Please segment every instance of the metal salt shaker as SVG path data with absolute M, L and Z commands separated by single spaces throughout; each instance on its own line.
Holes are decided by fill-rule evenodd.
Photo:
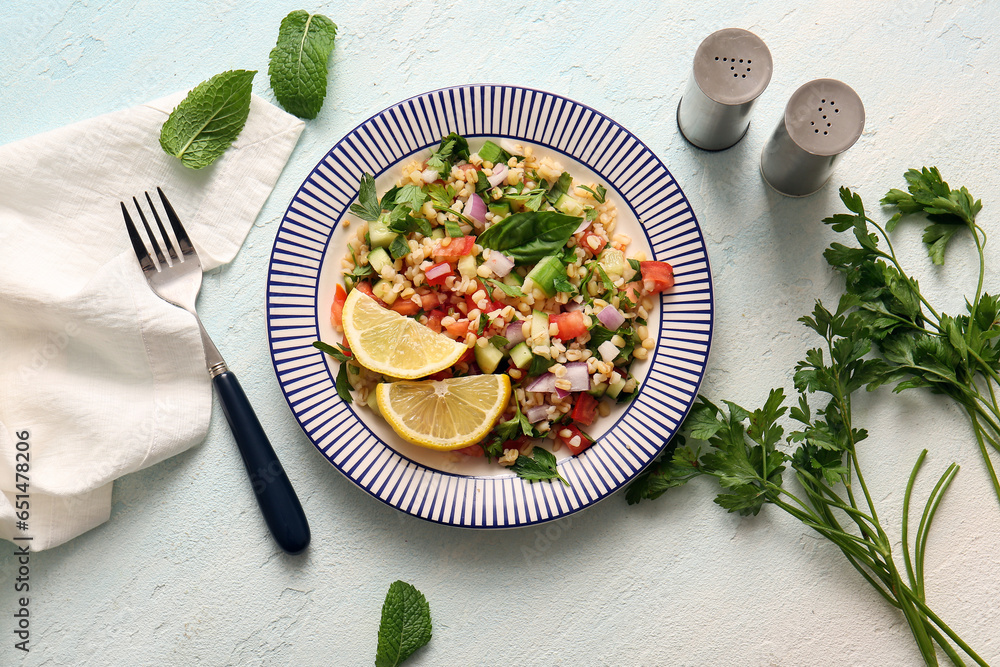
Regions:
M 785 109 L 784 114 L 762 151 L 760 166 L 762 177 L 773 189 L 784 195 L 800 197 L 812 194 L 819 190 L 831 176 L 836 162 L 858 139 L 863 131 L 865 118 L 864 107 L 857 93 L 843 82 L 833 79 L 817 79 L 804 84 L 793 93 Z
M 695 55 L 692 75 L 677 108 L 677 123 L 682 134 L 692 145 L 707 150 L 722 150 L 737 144 L 748 130 L 751 109 L 770 81 L 773 65 L 770 52 L 762 40 L 751 32 L 737 28 L 728 28 L 712 33 L 700 45 Z

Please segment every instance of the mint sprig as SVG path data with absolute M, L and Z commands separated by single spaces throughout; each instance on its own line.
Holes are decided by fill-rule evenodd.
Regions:
M 424 595 L 409 583 L 398 580 L 390 585 L 382 609 L 381 621 L 378 636 L 378 645 L 375 661 L 376 667 L 394 667 L 402 663 L 415 651 L 429 642 L 432 634 L 432 626 L 429 605 Z
M 311 14 L 304 10 L 298 10 L 290 13 L 282 20 L 276 45 L 271 51 L 268 72 L 272 88 L 278 101 L 287 111 L 300 117 L 310 119 L 315 118 L 322 106 L 327 91 L 328 61 L 333 50 L 337 27 L 330 19 L 320 14 Z
M 236 139 L 245 126 L 249 112 L 252 84 L 256 71 L 230 70 L 216 75 L 193 88 L 171 113 L 161 128 L 160 145 L 166 153 L 179 158 L 184 166 L 195 169 L 201 169 L 213 163 Z

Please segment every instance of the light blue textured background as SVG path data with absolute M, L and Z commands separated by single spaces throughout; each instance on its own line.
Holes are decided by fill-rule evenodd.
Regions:
M 419 92 L 473 81 L 538 87 L 592 105 L 632 131 L 660 156 L 685 190 L 704 228 L 715 276 L 718 326 L 704 394 L 756 406 L 771 386 L 791 387 L 791 368 L 816 339 L 795 322 L 820 297 L 832 302 L 841 285 L 819 256 L 834 235 L 818 221 L 839 208 L 836 185 L 855 187 L 871 205 L 911 167 L 936 164 L 953 185 L 965 184 L 986 203 L 980 220 L 990 233 L 1000 218 L 1000 182 L 997 177 L 1000 6 L 987 2 L 791 2 L 433 2 L 407 1 L 300 4 L 240 0 L 0 2 L 0 144 L 187 88 L 227 68 L 259 69 L 254 92 L 273 101 L 264 73 L 281 17 L 299 7 L 326 14 L 340 26 L 325 108 L 307 129 L 236 261 L 207 275 L 198 305 L 206 326 L 240 377 L 302 499 L 313 529 L 312 548 L 302 557 L 283 556 L 267 533 L 218 405 L 207 441 L 180 456 L 115 482 L 111 521 L 66 545 L 32 556 L 32 652 L 14 652 L 9 631 L 14 604 L 9 549 L 0 558 L 0 664 L 371 665 L 382 598 L 393 579 L 409 580 L 428 596 L 434 618 L 434 639 L 412 659 L 412 665 L 908 665 L 920 662 L 902 618 L 869 588 L 830 545 L 777 511 L 744 520 L 716 508 L 708 481 L 670 493 L 658 502 L 629 508 L 620 494 L 566 521 L 515 531 L 474 533 L 414 520 L 368 497 L 327 464 L 297 429 L 275 382 L 267 353 L 263 312 L 265 269 L 278 220 L 304 175 L 336 140 L 374 112 Z M 854 409 L 873 434 L 860 454 L 887 526 L 897 527 L 905 478 L 920 448 L 930 447 L 927 469 L 936 476 L 952 459 L 963 465 L 932 534 L 927 573 L 929 603 L 988 660 L 1000 662 L 1000 519 L 966 420 L 956 408 L 932 396 L 879 393 L 858 400 Z M 820 76 L 840 78 L 860 93 L 868 115 L 865 134 L 839 165 L 832 183 L 809 199 L 786 199 L 768 190 L 757 173 L 760 150 L 794 89 Z M 698 43 L 723 26 L 749 28 L 765 40 L 774 58 L 774 77 L 754 111 L 749 135 L 729 151 L 711 154 L 692 149 L 678 134 L 673 115 Z M 899 245 L 926 290 L 960 311 L 963 293 L 974 290 L 974 257 L 967 247 L 950 251 L 948 267 L 932 271 L 911 228 Z M 993 267 L 987 287 L 996 291 L 1000 276 Z M 1000 263 L 994 244 L 987 259 Z

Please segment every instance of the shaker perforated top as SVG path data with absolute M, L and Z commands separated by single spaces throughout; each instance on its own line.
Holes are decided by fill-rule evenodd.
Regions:
M 762 40 L 751 32 L 737 28 L 727 28 L 712 33 L 700 45 L 695 54 L 693 72 L 695 81 L 703 93 L 713 101 L 727 105 L 738 105 L 753 101 L 766 89 L 771 77 L 773 66 L 770 51 Z
M 864 128 L 865 114 L 861 99 L 849 85 L 834 79 L 817 79 L 801 86 L 792 95 L 785 109 L 785 124 L 790 138 L 801 148 L 811 154 L 821 156 L 833 156 L 844 152 L 858 140 Z

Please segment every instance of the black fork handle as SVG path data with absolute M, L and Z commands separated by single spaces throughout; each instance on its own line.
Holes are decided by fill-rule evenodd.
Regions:
M 300 554 L 309 544 L 311 535 L 308 523 L 298 498 L 246 395 L 236 377 L 231 371 L 226 370 L 212 379 L 226 417 L 241 454 L 262 514 L 275 540 L 284 551 L 290 554 Z

